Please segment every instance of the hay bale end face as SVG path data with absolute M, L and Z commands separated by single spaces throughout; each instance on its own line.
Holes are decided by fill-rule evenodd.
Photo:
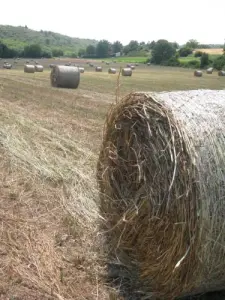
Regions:
M 194 76 L 197 77 L 202 77 L 203 75 L 202 71 L 198 70 L 195 70 L 194 72 Z
M 44 67 L 41 65 L 35 65 L 35 72 L 43 72 L 44 71 Z
M 123 68 L 122 71 L 122 76 L 132 76 L 132 69 L 130 68 Z
M 144 299 L 170 299 L 224 289 L 225 283 L 224 271 L 225 267 L 225 161 L 225 117 L 225 90 L 197 90 L 157 93 L 131 93 L 109 111 L 105 126 L 105 130 L 97 167 L 97 176 L 100 193 L 100 206 L 102 217 L 101 229 L 105 236 L 105 247 L 109 265 L 109 278 L 114 282 L 118 282 L 121 295 L 128 295 L 126 299 L 137 299 L 142 295 Z
M 116 69 L 114 68 L 109 68 L 108 71 L 109 74 L 116 74 Z
M 225 76 L 225 71 L 221 70 L 218 72 L 218 76 Z
M 24 67 L 24 72 L 27 73 L 35 73 L 35 67 L 36 66 L 32 65 L 25 64 Z
M 95 69 L 96 72 L 102 72 L 102 67 L 98 66 L 96 66 Z
M 78 88 L 80 81 L 80 73 L 78 68 L 76 67 L 68 66 L 56 65 L 52 70 L 50 76 L 51 81 L 51 85 L 54 87 L 66 88 L 70 88 L 74 89 Z

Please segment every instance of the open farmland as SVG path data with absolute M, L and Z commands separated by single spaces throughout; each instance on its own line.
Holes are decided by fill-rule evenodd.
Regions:
M 120 97 L 132 91 L 160 91 L 197 89 L 201 88 L 218 89 L 225 89 L 225 77 L 219 77 L 216 72 L 211 75 L 204 74 L 202 78 L 193 77 L 193 70 L 140 65 L 134 70 L 132 77 L 119 77 L 107 74 L 108 66 L 95 60 L 93 64 L 103 66 L 103 73 L 97 73 L 84 61 L 71 60 L 69 61 L 85 67 L 85 73 L 81 75 L 80 87 L 76 90 L 51 88 L 49 77 L 50 73 L 49 64 L 66 64 L 67 60 L 51 60 L 43 59 L 38 62 L 46 67 L 43 73 L 25 74 L 23 70 L 24 60 L 19 60 L 15 65 L 13 60 L 7 60 L 14 65 L 12 70 L 0 70 L 0 150 L 1 178 L 0 185 L 1 191 L 0 216 L 1 220 L 0 271 L 0 293 L 3 299 L 47 299 L 103 299 L 109 299 L 108 293 L 102 283 L 101 276 L 104 272 L 104 261 L 101 255 L 100 238 L 97 230 L 98 214 L 98 194 L 95 178 L 95 172 L 104 121 L 108 108 L 115 102 L 117 90 Z M 110 63 L 110 67 L 120 68 L 125 63 Z

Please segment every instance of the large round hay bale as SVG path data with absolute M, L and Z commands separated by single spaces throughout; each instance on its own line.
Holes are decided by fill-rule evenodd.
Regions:
M 27 73 L 35 73 L 35 67 L 36 66 L 32 65 L 25 64 L 24 67 L 24 72 Z
M 108 71 L 109 74 L 116 74 L 116 69 L 114 68 L 109 68 Z
M 130 68 L 122 68 L 122 76 L 132 76 L 132 69 Z
M 197 77 L 202 77 L 203 74 L 201 70 L 195 70 L 194 72 L 194 76 Z
M 95 69 L 96 72 L 102 72 L 102 67 L 100 66 L 96 66 Z
M 41 65 L 35 65 L 35 72 L 43 72 L 44 71 L 44 67 Z
M 221 70 L 218 72 L 218 76 L 225 76 L 225 71 Z
M 84 73 L 85 69 L 83 67 L 79 67 L 79 71 L 80 73 Z
M 109 279 L 121 286 L 121 294 L 128 294 L 127 299 L 158 299 L 173 299 L 177 297 L 219 290 L 225 287 L 225 157 L 225 117 L 225 90 L 197 90 L 155 93 L 131 93 L 120 102 L 112 107 L 107 118 L 97 169 L 97 176 L 100 192 L 100 206 L 102 217 L 101 229 L 104 234 L 106 256 L 108 260 Z
M 80 81 L 80 73 L 78 68 L 77 67 L 67 66 L 57 65 L 53 68 L 52 68 L 50 76 L 51 81 L 51 85 L 54 87 L 68 88 L 72 88 L 74 89 L 78 88 Z
M 213 72 L 213 68 L 211 67 L 207 69 L 206 72 L 208 74 L 212 74 Z

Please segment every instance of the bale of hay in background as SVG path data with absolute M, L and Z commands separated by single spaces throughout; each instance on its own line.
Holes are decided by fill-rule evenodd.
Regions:
M 42 65 L 35 65 L 35 72 L 43 72 L 44 68 Z
M 135 70 L 135 66 L 133 65 L 132 64 L 130 68 L 133 70 Z
M 96 72 L 102 72 L 102 67 L 98 66 L 96 66 L 95 69 Z
M 53 68 L 57 65 L 54 64 L 51 64 L 50 63 L 49 68 Z
M 89 65 L 90 67 L 94 67 L 94 66 L 91 62 Z
M 109 74 L 116 74 L 116 69 L 114 68 L 109 68 L 108 71 Z
M 27 73 L 35 73 L 35 67 L 36 66 L 32 65 L 25 64 L 24 67 L 24 72 Z
M 221 70 L 218 72 L 218 76 L 225 76 L 225 71 Z
M 4 63 L 3 66 L 4 69 L 12 69 L 12 64 L 6 63 Z
M 197 70 L 194 71 L 194 76 L 197 77 L 202 77 L 203 73 L 201 72 L 203 71 Z
M 68 88 L 72 88 L 74 89 L 78 88 L 80 81 L 80 73 L 78 68 L 76 67 L 68 66 L 56 65 L 52 70 L 50 76 L 51 81 L 51 85 L 54 87 Z
M 147 66 L 150 66 L 152 64 L 148 63 L 147 62 Z
M 100 206 L 102 217 L 101 229 L 104 233 L 109 270 L 108 279 L 118 283 L 122 295 L 126 295 L 127 299 L 164 299 L 173 299 L 181 296 L 197 294 L 224 289 L 225 285 L 224 271 L 225 267 L 225 139 L 224 131 L 225 127 L 225 90 L 199 90 L 195 91 L 185 91 L 154 93 L 131 93 L 111 109 L 107 118 L 103 140 L 98 162 L 97 175 L 101 199 Z
M 109 65 L 111 63 L 107 62 L 106 61 L 106 65 Z
M 79 71 L 80 73 L 84 73 L 85 69 L 83 67 L 79 67 Z
M 213 72 L 213 68 L 211 67 L 212 68 L 208 68 L 206 71 L 207 74 L 212 74 Z
M 29 64 L 31 62 L 28 60 L 27 59 L 26 64 Z
M 132 76 L 132 69 L 130 68 L 122 68 L 122 76 Z
M 136 62 L 135 66 L 139 66 L 138 62 L 137 64 Z
M 127 64 L 126 66 L 127 68 L 131 68 L 131 64 Z

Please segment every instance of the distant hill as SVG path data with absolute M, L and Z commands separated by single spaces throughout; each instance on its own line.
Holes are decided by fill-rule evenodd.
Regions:
M 7 25 L 0 25 L 0 40 L 8 46 L 8 47 L 22 50 L 26 45 L 33 44 L 39 44 L 43 49 L 47 49 L 51 50 L 53 49 L 60 48 L 69 53 L 76 52 L 80 49 L 85 48 L 90 44 L 94 45 L 98 44 L 96 40 L 88 39 L 73 38 L 68 36 L 57 33 L 52 32 L 43 30 L 39 31 L 32 30 L 26 27 L 18 26 L 18 27 Z

